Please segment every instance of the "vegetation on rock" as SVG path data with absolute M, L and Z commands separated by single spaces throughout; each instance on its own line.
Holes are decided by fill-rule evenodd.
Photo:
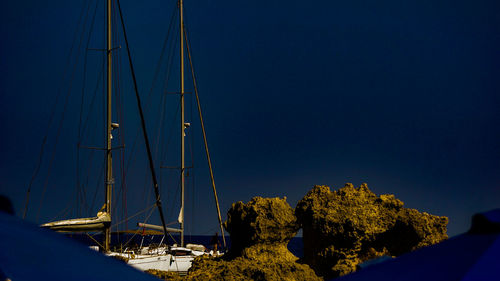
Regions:
M 366 183 L 355 189 L 352 184 L 347 184 L 342 188 L 331 193 L 329 186 L 315 186 L 297 205 L 295 211 L 299 225 L 303 228 L 304 254 L 302 261 L 312 267 L 318 275 L 327 279 L 344 275 L 356 270 L 358 264 L 371 259 L 382 256 L 397 256 L 421 247 L 438 243 L 447 239 L 446 228 L 448 221 L 447 217 L 440 217 L 419 212 L 413 209 L 403 208 L 403 202 L 390 195 L 377 196 L 369 190 Z

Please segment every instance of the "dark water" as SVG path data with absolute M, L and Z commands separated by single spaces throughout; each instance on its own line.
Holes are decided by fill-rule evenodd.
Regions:
M 147 235 L 117 234 L 112 236 L 111 245 L 119 249 L 132 248 L 141 245 L 159 244 L 164 236 L 158 235 Z M 208 235 L 187 235 L 185 238 L 185 243 L 201 244 L 211 249 L 210 241 L 211 243 L 212 236 Z M 301 237 L 293 237 L 288 245 L 288 248 L 296 257 L 303 257 L 303 243 Z M 68 234 L 65 235 L 88 246 L 96 245 L 94 241 L 91 238 L 84 234 Z M 172 237 L 164 238 L 167 240 L 162 242 L 171 245 L 175 243 L 180 243 L 180 237 L 173 235 Z M 102 234 L 94 235 L 94 239 L 100 242 L 102 241 Z M 230 237 L 226 237 L 226 242 L 228 249 L 230 246 Z M 222 239 L 220 236 L 219 239 L 220 245 L 222 245 Z

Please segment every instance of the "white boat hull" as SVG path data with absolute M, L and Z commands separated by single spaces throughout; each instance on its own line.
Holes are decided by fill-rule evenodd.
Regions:
M 181 247 L 172 247 L 168 253 L 166 247 L 151 249 L 148 246 L 143 249 L 141 254 L 125 253 L 110 253 L 109 256 L 119 256 L 127 259 L 127 264 L 142 271 L 150 270 L 151 269 L 165 271 L 171 271 L 176 272 L 182 275 L 185 275 L 191 266 L 193 261 L 196 256 L 206 255 L 206 251 L 199 251 L 205 248 L 201 245 L 196 245 L 188 244 L 190 248 L 199 249 L 197 250 Z
M 151 269 L 166 271 L 172 271 L 177 272 L 181 274 L 186 274 L 191 266 L 194 257 L 193 255 L 181 256 L 174 256 L 170 254 L 165 255 L 143 255 L 137 256 L 133 259 L 129 259 L 128 264 L 142 271 L 145 271 Z

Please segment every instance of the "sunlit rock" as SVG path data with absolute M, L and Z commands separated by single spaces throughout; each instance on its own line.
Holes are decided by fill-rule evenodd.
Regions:
M 246 204 L 242 202 L 233 203 L 227 215 L 227 219 L 224 226 L 231 235 L 231 254 L 238 256 L 244 248 L 257 244 L 287 244 L 296 234 L 298 230 L 298 226 L 293 210 L 285 199 L 255 197 Z
M 326 186 L 315 186 L 303 199 L 299 201 L 295 210 L 298 224 L 303 228 L 304 254 L 303 261 L 312 267 L 317 274 L 326 278 L 330 278 L 344 275 L 355 271 L 359 263 L 381 256 L 396 256 L 424 246 L 431 245 L 447 239 L 446 228 L 448 221 L 447 217 L 440 217 L 419 212 L 413 209 L 403 208 L 403 202 L 390 195 L 377 196 L 369 190 L 366 183 L 355 189 L 352 184 L 347 184 L 342 188 L 333 192 Z

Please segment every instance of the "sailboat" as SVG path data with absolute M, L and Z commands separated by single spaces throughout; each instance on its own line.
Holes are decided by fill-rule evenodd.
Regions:
M 164 218 L 160 193 L 144 118 L 142 107 L 135 76 L 119 0 L 116 0 L 116 7 L 118 8 L 120 17 L 137 100 L 138 109 L 140 114 L 143 135 L 147 153 L 151 177 L 156 197 L 156 204 L 161 220 L 160 226 L 143 223 L 137 224 L 142 228 L 151 228 L 162 231 L 164 235 L 174 232 L 180 234 L 180 245 L 156 247 L 152 249 L 145 247 L 136 251 L 127 251 L 115 252 L 111 251 L 112 201 L 112 195 L 114 186 L 113 169 L 113 149 L 112 142 L 114 130 L 120 128 L 120 124 L 112 122 L 112 99 L 113 87 L 112 64 L 112 52 L 116 49 L 112 44 L 112 0 L 107 0 L 107 9 L 106 13 L 107 25 L 106 39 L 107 45 L 105 50 L 107 67 L 106 74 L 107 79 L 106 86 L 106 146 L 104 150 L 106 155 L 105 174 L 104 186 L 105 190 L 104 204 L 94 217 L 61 220 L 42 224 L 41 227 L 48 228 L 60 232 L 102 232 L 104 238 L 99 248 L 105 255 L 125 258 L 128 264 L 142 270 L 155 269 L 185 273 L 191 265 L 191 261 L 197 256 L 208 254 L 203 245 L 185 244 L 184 237 L 185 226 L 184 221 L 185 174 L 186 170 L 185 157 L 185 129 L 191 125 L 185 121 L 184 97 L 185 93 L 185 54 L 186 50 L 191 67 L 193 85 L 198 105 L 198 111 L 204 140 L 205 148 L 216 206 L 220 229 L 225 248 L 225 241 L 224 234 L 210 157 L 206 137 L 196 83 L 193 71 L 189 45 L 186 41 L 187 34 L 184 27 L 183 0 L 178 0 L 179 17 L 180 61 L 180 130 L 180 186 L 181 192 L 179 217 L 178 218 L 179 228 L 173 228 L 167 227 Z

